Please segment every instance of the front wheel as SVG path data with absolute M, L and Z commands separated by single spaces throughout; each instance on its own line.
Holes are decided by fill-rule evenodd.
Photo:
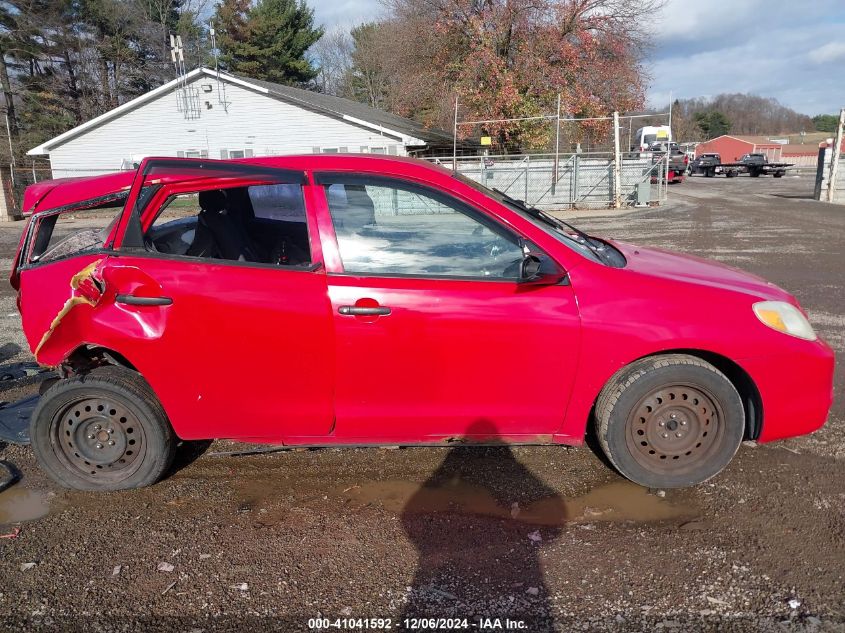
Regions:
M 149 386 L 137 373 L 119 367 L 103 367 L 84 375 L 59 381 L 44 393 L 32 415 L 31 426 L 31 443 L 40 466 L 52 478 L 63 486 L 81 490 L 116 490 L 141 487 L 153 484 L 166 473 L 173 461 L 177 440 L 163 409 Z
M 603 389 L 596 403 L 596 428 L 600 445 L 611 462 L 623 476 L 641 485 L 656 488 L 672 488 L 690 486 L 706 481 L 724 469 L 735 454 L 744 436 L 745 418 L 741 398 L 729 379 L 712 365 L 696 357 L 678 354 L 647 357 L 619 371 Z

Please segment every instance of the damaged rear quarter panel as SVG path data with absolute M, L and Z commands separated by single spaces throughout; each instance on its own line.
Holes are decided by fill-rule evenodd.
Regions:
M 40 288 L 41 292 L 34 293 L 28 292 L 22 293 L 21 306 L 27 339 L 38 361 L 47 365 L 58 365 L 77 348 L 86 344 L 102 346 L 125 354 L 126 340 L 147 340 L 159 338 L 163 332 L 168 312 L 165 306 L 129 309 L 115 302 L 116 289 L 139 296 L 155 296 L 161 293 L 160 286 L 135 266 L 122 266 L 118 259 L 100 255 L 82 256 L 24 271 L 27 278 L 25 288 Z
M 19 301 L 24 333 L 31 350 L 41 364 L 58 365 L 64 358 L 61 350 L 66 348 L 70 340 L 77 340 L 87 329 L 86 325 L 98 299 L 94 295 L 93 290 L 96 286 L 86 277 L 93 273 L 93 268 L 102 264 L 104 257 L 102 253 L 92 253 L 22 270 L 20 274 L 22 280 Z M 86 281 L 81 291 L 79 287 L 82 281 Z M 77 288 L 71 286 L 76 282 Z

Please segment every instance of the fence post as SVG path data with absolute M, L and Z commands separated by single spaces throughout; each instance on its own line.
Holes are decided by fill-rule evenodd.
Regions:
M 453 133 L 453 153 L 452 162 L 453 172 L 457 172 L 456 158 L 457 144 L 457 135 L 458 113 L 458 98 L 456 95 L 455 104 L 454 120 Z
M 619 209 L 621 206 L 621 166 L 620 143 L 619 114 L 617 110 L 613 112 L 614 135 L 614 158 L 613 181 L 614 208 Z
M 845 108 L 841 108 L 833 149 L 831 164 L 829 169 L 829 173 L 827 187 L 827 202 L 831 203 L 835 201 L 838 173 L 838 166 L 841 153 L 841 147 L 843 139 L 843 128 L 845 128 Z
M 580 174 L 580 155 L 576 153 L 573 157 L 573 168 L 572 172 L 573 176 L 572 186 L 570 196 L 571 201 L 575 203 L 579 200 L 580 186 L 579 188 Z
M 525 162 L 525 175 L 524 198 L 524 202 L 530 205 L 529 198 L 529 182 L 530 160 L 530 155 L 526 155 Z
M 23 217 L 17 209 L 14 192 L 13 183 L 11 179 L 11 165 L 10 172 L 8 176 L 5 170 L 0 167 L 0 222 L 5 222 L 19 220 Z
M 556 127 L 555 144 L 555 155 L 554 162 L 553 177 L 551 190 L 553 196 L 556 192 L 556 187 L 559 176 L 559 155 L 560 133 L 560 121 L 561 99 L 561 94 L 559 93 L 557 97 Z

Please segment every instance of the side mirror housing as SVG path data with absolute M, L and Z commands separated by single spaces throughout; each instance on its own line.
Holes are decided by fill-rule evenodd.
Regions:
M 528 253 L 524 257 L 520 267 L 520 274 L 519 283 L 523 284 L 538 285 L 554 285 L 559 283 L 566 278 L 566 272 L 553 260 L 545 254 Z

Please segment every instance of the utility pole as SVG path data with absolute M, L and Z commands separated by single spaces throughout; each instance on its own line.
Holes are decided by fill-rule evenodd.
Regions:
M 614 111 L 613 115 L 614 135 L 614 164 L 613 181 L 614 203 L 614 208 L 618 209 L 621 208 L 621 167 L 620 138 L 619 115 L 618 111 Z
M 10 153 L 10 173 L 12 186 L 15 186 L 15 158 L 12 139 L 9 116 L 8 107 L 4 113 Z
M 841 108 L 836 135 L 835 137 L 827 186 L 827 202 L 831 203 L 835 201 L 837 180 L 838 176 L 838 168 L 841 155 L 841 148 L 843 140 L 843 128 L 845 128 L 845 108 Z

